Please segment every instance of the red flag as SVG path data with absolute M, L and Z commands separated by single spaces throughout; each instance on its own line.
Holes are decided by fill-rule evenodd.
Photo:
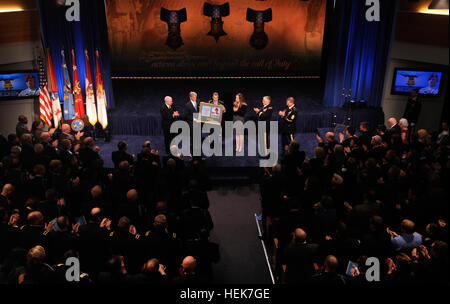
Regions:
M 86 113 L 91 124 L 94 127 L 97 122 L 97 113 L 96 108 L 95 97 L 94 93 L 90 67 L 89 61 L 88 52 L 89 51 L 85 50 L 85 56 L 86 78 L 86 82 L 85 80 L 86 86 Z
M 99 57 L 99 53 L 97 49 L 96 54 L 96 80 L 97 102 L 97 110 L 98 120 L 104 129 L 107 127 L 108 123 L 106 108 L 107 106 L 107 102 L 104 89 L 101 73 L 100 68 Z
M 50 128 L 52 124 L 51 120 L 52 116 L 52 112 L 51 103 L 47 87 L 47 83 L 43 88 L 40 88 L 39 102 L 40 104 L 40 116 L 41 118 L 47 125 Z
M 50 49 L 47 49 L 47 58 L 49 85 L 48 89 L 51 101 L 52 107 L 51 105 L 53 118 L 54 128 L 58 128 L 62 115 L 61 106 L 58 94 L 58 89 L 55 71 L 51 53 Z
M 54 66 L 50 49 L 47 49 L 47 54 L 48 74 L 49 81 L 48 86 L 48 91 L 51 92 L 58 92 L 58 88 L 56 76 Z
M 85 113 L 82 94 L 76 63 L 74 50 L 72 48 L 72 54 L 73 76 L 73 91 L 74 99 L 75 117 L 73 118 L 83 118 L 85 114 Z

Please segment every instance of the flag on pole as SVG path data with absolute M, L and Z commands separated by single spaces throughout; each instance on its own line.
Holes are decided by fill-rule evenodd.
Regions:
M 50 49 L 47 49 L 47 59 L 49 84 L 48 89 L 51 101 L 54 127 L 57 128 L 59 127 L 59 124 L 62 117 L 61 107 L 58 93 L 58 89 L 55 71 L 53 62 Z
M 51 104 L 49 95 L 47 87 L 47 84 L 39 89 L 40 93 L 39 97 L 40 109 L 40 118 L 44 121 L 46 125 L 50 128 L 52 124 L 51 120 L 52 116 Z
M 56 75 L 53 62 L 51 53 L 50 49 L 47 49 L 47 53 L 48 77 L 48 89 L 49 93 L 52 92 L 57 92 L 58 90 Z
M 70 80 L 68 71 L 64 54 L 64 50 L 61 50 L 62 60 L 63 75 L 64 81 L 64 119 L 66 120 L 70 120 L 74 118 L 75 114 L 74 102 L 73 95 L 72 86 Z
M 73 90 L 74 100 L 75 114 L 75 118 L 83 118 L 85 114 L 83 99 L 79 78 L 78 71 L 75 58 L 75 53 L 73 48 L 72 51 L 72 57 L 73 79 Z
M 86 78 L 86 112 L 89 119 L 90 124 L 94 127 L 97 122 L 97 115 L 95 99 L 92 80 L 90 66 L 89 61 L 88 52 L 89 51 L 85 50 L 85 56 Z
M 106 108 L 107 108 L 107 102 L 104 89 L 101 73 L 100 68 L 99 57 L 99 53 L 97 49 L 96 52 L 96 80 L 97 102 L 97 106 L 98 120 L 104 129 L 106 128 L 108 124 Z

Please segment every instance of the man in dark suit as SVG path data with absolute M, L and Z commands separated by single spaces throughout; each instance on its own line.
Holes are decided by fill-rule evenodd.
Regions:
M 126 201 L 122 201 L 117 208 L 116 218 L 118 219 L 123 216 L 126 216 L 134 226 L 136 226 L 138 229 L 141 228 L 142 222 L 139 205 L 139 198 L 138 193 L 136 189 L 130 189 L 126 195 Z
M 118 150 L 119 151 L 113 151 L 112 154 L 112 160 L 114 164 L 115 169 L 119 169 L 119 164 L 123 161 L 128 161 L 129 164 L 133 164 L 134 160 L 134 156 L 126 152 L 128 147 L 128 145 L 126 141 L 119 141 L 118 146 L 117 144 Z
M 318 274 L 314 275 L 311 281 L 314 284 L 320 285 L 337 286 L 345 285 L 346 281 L 344 277 L 337 273 L 338 261 L 336 257 L 332 255 L 328 255 L 325 260 L 323 267 L 324 271 Z
M 199 199 L 195 194 L 190 199 L 190 208 L 186 209 L 181 213 L 179 223 L 181 238 L 186 240 L 189 239 L 197 239 L 203 237 L 208 237 L 210 232 L 214 226 L 211 216 L 208 210 L 200 208 L 201 203 Z
M 18 122 L 16 126 L 16 133 L 19 138 L 23 135 L 21 134 L 29 134 L 31 133 L 27 125 L 28 124 L 28 120 L 26 116 L 24 115 L 19 115 L 18 120 Z
M 393 117 L 392 117 L 388 119 L 387 124 L 388 129 L 387 127 L 386 133 L 388 140 L 389 143 L 390 141 L 391 137 L 395 134 L 401 135 L 401 129 L 397 122 L 397 119 Z
M 97 148 L 94 147 L 95 142 L 93 138 L 91 137 L 86 137 L 83 141 L 83 147 L 79 149 L 79 158 L 81 163 L 84 167 L 89 169 L 91 170 L 95 170 L 95 164 L 96 160 L 100 159 Z
M 190 99 L 188 103 L 185 104 L 184 115 L 185 120 L 187 121 L 190 127 L 190 148 L 189 148 L 192 154 L 193 148 L 193 123 L 198 121 L 197 120 L 197 119 L 193 117 L 196 116 L 199 111 L 199 106 L 197 100 L 197 93 L 195 92 L 190 92 L 189 95 Z
M 34 212 L 29 213 L 27 217 L 27 224 L 21 229 L 20 242 L 22 247 L 27 250 L 37 245 L 39 245 L 48 250 L 48 230 L 45 229 L 44 224 L 44 218 L 41 212 L 37 211 L 32 211 Z
M 57 146 L 57 141 L 54 145 L 52 142 L 52 138 L 49 132 L 42 132 L 40 137 L 40 141 L 43 146 L 44 150 L 44 154 L 49 157 L 50 160 L 55 159 L 58 157 L 57 151 L 55 147 Z
M 2 191 L 0 194 L 0 208 L 2 207 L 6 209 L 7 210 L 10 215 L 13 208 L 13 207 L 9 200 L 9 197 L 11 197 L 15 190 L 14 186 L 13 185 L 8 183 L 3 186 Z
M 317 260 L 318 256 L 319 248 L 317 244 L 308 244 L 306 241 L 307 233 L 298 227 L 293 233 L 292 242 L 285 249 L 282 256 L 282 264 L 286 266 L 286 282 L 290 284 L 306 282 L 310 280 L 313 274 L 313 263 Z
M 197 271 L 197 263 L 194 257 L 192 256 L 188 256 L 183 259 L 182 265 L 181 263 L 182 270 L 182 274 L 178 277 L 173 280 L 172 283 L 176 285 L 193 285 L 204 284 L 205 282 L 202 276 L 199 275 Z
M 102 210 L 96 207 L 91 210 L 89 217 L 89 222 L 85 225 L 81 225 L 78 229 L 78 247 L 80 255 L 80 264 L 84 266 L 86 270 L 88 270 L 90 274 L 95 274 L 102 270 L 107 257 L 110 254 L 108 240 L 109 242 L 108 236 L 110 233 L 108 229 L 110 225 L 111 221 L 103 218 Z
M 403 117 L 407 119 L 411 127 L 414 127 L 417 123 L 420 113 L 422 105 L 419 99 L 418 98 L 418 89 L 415 89 L 411 91 L 411 96 L 408 98 L 407 103 Z
M 175 135 L 170 133 L 170 128 L 171 124 L 175 121 L 178 116 L 179 118 L 179 113 L 175 108 L 173 105 L 173 101 L 172 97 L 168 96 L 167 95 L 164 99 L 164 104 L 160 109 L 160 111 L 162 119 L 162 126 L 164 135 L 165 145 L 166 154 L 170 154 L 170 143 Z
M 65 123 L 61 125 L 61 130 L 57 132 L 55 131 L 54 135 L 58 140 L 60 144 L 62 140 L 67 139 L 71 141 L 72 147 L 74 147 L 78 144 L 80 144 L 80 140 L 81 138 L 84 134 L 84 132 L 78 132 L 74 135 L 71 134 L 71 128 L 69 124 Z M 60 146 L 57 147 L 60 148 Z
M 335 141 L 335 136 L 334 132 L 326 132 L 325 135 L 325 143 L 323 140 L 317 133 L 316 136 L 317 141 L 318 139 L 319 144 L 318 146 L 323 148 L 328 155 L 334 151 L 334 147 L 338 144 L 336 140 Z
M 365 121 L 360 123 L 360 130 L 361 134 L 359 137 L 359 144 L 361 147 L 364 146 L 368 149 L 370 149 L 370 147 L 372 136 L 369 130 L 369 122 L 368 122 Z
M 184 115 L 185 120 L 192 126 L 192 124 L 194 120 L 194 114 L 197 113 L 198 113 L 199 107 L 197 100 L 197 93 L 195 92 L 191 92 L 189 93 L 190 101 L 185 104 Z

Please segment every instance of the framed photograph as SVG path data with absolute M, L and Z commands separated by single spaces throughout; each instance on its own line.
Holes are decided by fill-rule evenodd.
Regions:
M 203 123 L 208 123 L 212 124 L 221 125 L 222 118 L 224 110 L 224 107 L 221 105 L 217 105 L 209 103 L 203 102 L 200 103 L 199 114 L 199 121 Z

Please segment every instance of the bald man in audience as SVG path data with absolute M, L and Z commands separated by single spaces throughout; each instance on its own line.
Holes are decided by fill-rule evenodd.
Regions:
M 319 144 L 319 146 L 324 148 L 325 152 L 328 154 L 332 151 L 334 150 L 334 146 L 338 143 L 335 139 L 335 135 L 334 132 L 326 132 L 325 137 L 326 141 L 324 142 L 322 138 L 317 134 L 316 135 L 316 139 L 318 140 Z
M 5 209 L 9 212 L 7 213 L 11 213 L 13 207 L 9 199 L 14 192 L 15 189 L 13 185 L 8 183 L 3 186 L 2 191 L 0 194 L 0 207 L 6 208 Z
M 126 194 L 126 201 L 122 202 L 118 207 L 116 217 L 119 218 L 122 216 L 127 216 L 130 220 L 136 227 L 141 228 L 143 223 L 142 217 L 140 216 L 139 205 L 139 197 L 137 189 L 130 189 Z
M 158 259 L 152 258 L 145 263 L 140 274 L 137 274 L 134 279 L 136 283 L 141 284 L 148 284 L 159 285 L 168 283 L 166 271 L 166 267 L 159 263 Z
M 41 212 L 37 211 L 32 211 L 34 212 L 29 213 L 27 219 L 27 224 L 22 228 L 20 237 L 22 246 L 27 250 L 37 245 L 40 245 L 47 249 L 48 244 L 48 233 L 49 231 L 45 229 L 44 222 L 44 217 Z
M 321 273 L 316 275 L 312 278 L 312 282 L 319 285 L 324 286 L 334 285 L 338 286 L 345 285 L 346 281 L 344 277 L 336 272 L 339 264 L 337 258 L 332 255 L 328 255 L 325 259 L 323 267 L 325 269 Z
M 202 278 L 197 272 L 197 264 L 196 259 L 192 256 L 186 256 L 183 260 L 181 265 L 182 269 L 182 274 L 178 277 L 173 280 L 173 283 L 177 285 L 181 284 L 186 285 L 196 285 L 200 284 L 205 283 Z
M 84 134 L 84 132 L 78 132 L 74 135 L 72 134 L 70 125 L 66 123 L 63 123 L 61 126 L 61 130 L 58 137 L 57 138 L 59 142 L 64 139 L 69 139 L 74 147 L 79 144 L 81 139 Z
M 295 284 L 307 282 L 310 280 L 313 274 L 313 263 L 316 262 L 316 257 L 318 253 L 319 247 L 317 244 L 307 242 L 307 234 L 302 228 L 297 228 L 292 234 L 292 241 L 284 250 L 282 257 L 282 264 L 286 266 L 286 282 L 289 284 Z
M 97 146 L 94 147 L 95 143 L 94 139 L 91 137 L 85 137 L 82 142 L 82 146 L 79 150 L 79 158 L 82 165 L 87 168 L 91 170 L 94 170 L 96 166 L 96 161 L 100 159 L 100 157 L 98 153 L 99 151 L 99 147 Z
M 394 117 L 390 117 L 387 122 L 387 126 L 386 135 L 390 142 L 390 138 L 395 134 L 401 135 L 402 129 L 401 131 L 401 127 L 398 124 L 397 119 Z
M 404 252 L 409 254 L 412 249 L 419 247 L 422 243 L 422 236 L 415 231 L 415 223 L 408 219 L 404 219 L 401 223 L 401 232 L 402 233 L 398 234 L 390 230 L 387 231 L 391 234 L 391 240 L 393 247 L 395 251 Z
M 51 160 L 56 159 L 58 156 L 56 148 L 58 145 L 58 139 L 53 142 L 52 141 L 52 137 L 50 133 L 48 132 L 42 132 L 40 136 L 40 143 L 43 145 L 44 149 L 44 154 L 48 156 Z
M 111 220 L 103 217 L 102 209 L 97 207 L 96 207 L 91 210 L 87 224 L 78 226 L 79 244 L 80 264 L 84 265 L 86 273 L 96 273 L 103 269 L 104 262 L 109 253 L 108 235 L 109 235 L 111 227 Z

